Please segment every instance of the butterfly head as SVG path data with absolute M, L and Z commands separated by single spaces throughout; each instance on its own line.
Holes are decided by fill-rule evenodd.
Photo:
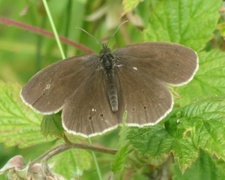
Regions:
M 111 49 L 109 48 L 108 47 L 106 43 L 103 43 L 102 46 L 102 50 L 100 52 L 100 57 L 108 54 L 111 53 Z

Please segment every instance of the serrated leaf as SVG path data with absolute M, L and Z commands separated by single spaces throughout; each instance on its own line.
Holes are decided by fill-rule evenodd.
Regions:
M 222 166 L 217 163 L 216 162 L 215 158 L 213 159 L 208 153 L 201 151 L 200 155 L 196 162 L 194 162 L 193 166 L 184 173 L 182 173 L 177 165 L 175 165 L 174 170 L 174 175 L 173 179 L 176 180 L 191 180 L 189 179 L 195 180 L 199 180 L 203 179 L 206 180 L 210 180 L 214 179 L 217 180 L 221 180 L 225 179 L 225 170 L 224 172 L 225 163 L 223 163 L 223 166 Z
M 183 135 L 183 139 L 188 140 L 191 145 L 185 150 L 191 147 L 191 146 L 199 149 L 208 150 L 211 154 L 215 154 L 217 157 L 225 159 L 225 141 L 224 143 L 225 135 L 225 117 L 224 113 L 225 105 L 225 95 L 221 96 L 216 96 L 208 98 L 205 98 L 178 110 L 180 111 L 179 117 L 175 113 L 171 116 L 170 121 L 171 119 L 175 120 L 179 120 L 179 126 L 185 129 Z M 182 164 L 180 161 L 181 168 L 183 172 L 186 168 L 183 168 L 184 162 Z M 183 156 L 178 155 L 179 159 Z
M 197 158 L 198 151 L 189 140 L 184 138 L 180 136 L 176 136 L 177 133 L 173 134 L 172 134 L 165 128 L 161 125 L 160 126 L 159 124 L 152 127 L 147 128 L 143 129 L 133 129 L 131 132 L 130 136 L 128 137 L 130 140 L 132 145 L 140 151 L 145 154 L 149 155 L 154 158 L 158 158 L 159 156 L 163 157 L 164 153 L 168 155 L 171 151 L 175 154 L 175 158 L 180 165 L 182 169 L 185 169 L 191 165 L 193 161 Z M 171 128 L 170 131 L 174 131 Z
M 129 129 L 125 124 L 127 117 L 127 112 L 125 111 L 123 115 L 122 123 L 123 123 L 120 129 L 119 136 L 118 144 L 119 148 L 114 158 L 114 160 L 112 164 L 112 170 L 114 173 L 122 172 L 125 165 L 125 162 L 130 151 L 129 141 L 128 143 L 127 138 L 127 137 L 129 130 Z M 122 173 L 120 173 L 118 176 L 122 175 Z
M 62 137 L 63 135 L 64 130 L 62 126 L 61 117 L 61 113 L 58 113 L 56 114 L 44 116 L 41 124 L 41 133 L 42 131 L 43 135 L 47 136 L 51 135 L 50 136 Z
M 91 156 L 87 151 L 74 149 L 73 150 L 69 150 L 58 155 L 54 157 L 51 161 L 55 163 L 54 167 L 53 168 L 55 172 L 62 175 L 68 179 L 81 177 L 85 169 L 86 170 L 90 169 L 91 165 L 91 161 L 92 157 Z
M 118 151 L 115 156 L 114 160 L 112 164 L 112 170 L 115 174 L 116 173 L 122 170 L 125 164 L 125 162 L 129 153 L 129 145 L 127 144 L 123 146 L 122 146 Z
M 199 147 L 208 151 L 213 154 L 217 155 L 217 157 L 222 158 L 225 160 L 225 140 L 224 142 L 225 136 L 225 116 L 224 112 L 225 106 L 225 96 L 215 96 L 209 98 L 200 100 L 191 105 L 184 108 L 183 111 L 184 115 L 183 113 L 184 118 L 183 123 L 186 123 L 185 126 L 189 126 L 189 130 L 190 134 L 189 135 L 193 143 L 196 147 Z
M 175 157 L 175 159 L 179 165 L 182 172 L 184 172 L 187 168 L 191 166 L 193 162 L 197 159 L 198 155 L 198 150 L 193 144 L 190 139 L 184 138 L 182 139 L 181 139 L 174 141 L 173 146 L 173 153 Z
M 145 128 L 131 128 L 131 130 L 128 136 L 128 138 L 133 146 L 139 150 L 141 152 L 145 154 L 149 154 L 154 157 L 160 156 L 164 154 L 168 154 L 171 149 L 172 143 L 173 143 L 173 139 L 166 131 L 160 124 L 154 126 Z
M 37 144 L 42 143 L 47 141 L 40 132 L 40 128 L 41 116 L 32 110 L 27 106 L 24 105 L 19 97 L 19 87 L 11 84 L 6 84 L 0 81 L 0 134 L 1 134 L 0 138 L 0 142 L 4 143 L 7 146 L 14 146 L 18 145 L 20 147 L 26 147 Z
M 191 47 L 196 50 L 202 49 L 205 45 L 212 37 L 212 33 L 215 29 L 219 17 L 218 10 L 221 5 L 222 1 L 220 0 L 209 1 L 199 0 L 161 0 L 154 4 L 154 8 L 151 9 L 151 15 L 147 29 L 145 31 L 145 39 L 153 41 L 162 41 L 177 42 Z
M 123 14 L 127 14 L 126 13 L 131 11 L 143 0 L 123 0 L 123 7 L 124 11 L 123 9 Z
M 209 98 L 200 100 L 187 106 L 182 108 L 176 109 L 166 118 L 165 126 L 158 124 L 152 127 L 145 128 L 141 129 L 137 128 L 133 128 L 129 134 L 128 138 L 133 146 L 140 151 L 153 157 L 161 156 L 164 154 L 168 154 L 172 151 L 182 171 L 185 171 L 196 159 L 198 155 L 199 148 L 204 149 L 215 155 L 219 158 L 225 159 L 225 116 L 224 112 L 225 106 L 225 96 L 216 96 Z

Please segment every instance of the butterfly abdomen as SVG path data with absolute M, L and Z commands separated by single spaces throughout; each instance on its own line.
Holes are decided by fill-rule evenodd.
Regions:
M 112 70 L 106 70 L 105 73 L 106 77 L 107 93 L 110 105 L 113 112 L 119 111 L 118 110 L 118 93 L 116 81 L 115 76 L 114 69 L 110 69 Z

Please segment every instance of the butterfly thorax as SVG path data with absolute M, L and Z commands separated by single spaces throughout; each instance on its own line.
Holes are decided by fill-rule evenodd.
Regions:
M 113 69 L 114 63 L 114 58 L 113 54 L 112 54 L 110 49 L 108 48 L 106 44 L 101 45 L 103 46 L 103 48 L 100 53 L 100 58 L 101 64 L 104 70 L 107 71 Z

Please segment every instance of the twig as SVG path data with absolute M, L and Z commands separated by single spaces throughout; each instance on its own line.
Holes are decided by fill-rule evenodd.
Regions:
M 22 22 L 15 21 L 7 18 L 1 17 L 0 18 L 0 23 L 8 25 L 16 26 L 16 27 L 20 28 L 37 33 L 37 34 L 44 35 L 49 37 L 54 38 L 54 36 L 51 32 L 37 27 L 22 23 Z M 88 53 L 94 53 L 94 51 L 84 46 L 69 39 L 65 37 L 61 36 L 59 36 L 60 40 L 64 43 L 68 44 L 77 48 L 78 49 L 82 50 Z
M 106 153 L 111 154 L 116 154 L 117 150 L 113 149 L 105 148 L 106 147 L 101 147 L 93 145 L 81 144 L 76 143 L 73 143 L 69 144 L 63 144 L 55 147 L 47 152 L 43 154 L 39 157 L 28 164 L 31 166 L 36 163 L 40 161 L 47 161 L 54 156 L 67 150 L 70 149 L 74 148 L 79 149 L 83 149 L 90 150 L 98 152 Z

